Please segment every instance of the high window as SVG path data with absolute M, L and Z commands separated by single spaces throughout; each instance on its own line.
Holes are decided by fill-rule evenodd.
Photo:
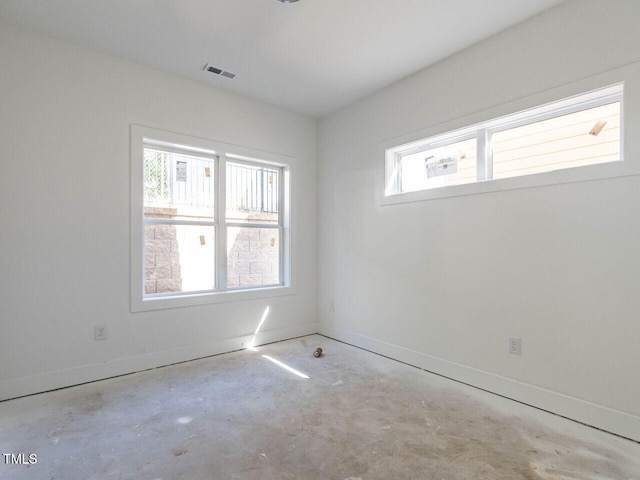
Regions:
M 621 151 L 621 124 L 622 84 L 609 87 L 436 136 L 386 149 L 385 172 L 385 197 L 432 189 L 537 174 L 622 160 Z
M 132 304 L 134 310 L 206 303 L 214 298 L 217 302 L 223 294 L 281 289 L 289 285 L 289 264 L 288 191 L 289 165 L 271 158 L 263 159 L 236 153 L 243 149 L 140 127 L 132 127 L 132 261 L 134 268 L 132 276 Z

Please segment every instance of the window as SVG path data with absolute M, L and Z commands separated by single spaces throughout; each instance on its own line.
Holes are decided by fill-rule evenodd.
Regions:
M 477 173 L 477 142 L 475 137 L 464 140 L 459 140 L 442 144 L 432 143 L 417 147 L 416 149 L 402 152 L 398 159 L 398 188 L 400 192 L 408 192 L 437 187 L 462 184 L 476 181 Z
M 132 305 L 133 311 L 222 301 L 221 297 L 249 292 L 283 290 L 290 286 L 289 255 L 288 183 L 290 166 L 279 156 L 263 154 L 264 159 L 246 155 L 250 150 L 135 126 L 132 130 Z
M 227 163 L 226 204 L 227 240 L 227 284 L 228 288 L 253 286 L 276 285 L 281 283 L 280 247 L 282 234 L 282 226 L 280 212 L 280 189 L 281 169 L 234 161 Z
M 437 136 L 386 149 L 386 178 L 385 197 L 433 189 L 530 175 L 621 160 L 621 118 L 622 84 L 609 87 Z
M 144 295 L 151 295 L 184 292 L 210 291 L 216 288 L 215 265 L 216 248 L 215 181 L 216 156 L 212 155 L 207 156 L 184 152 L 180 153 L 148 143 L 144 145 L 144 205 L 143 209 L 144 227 Z
M 545 172 L 555 170 L 620 160 L 620 100 L 611 103 L 523 125 L 496 131 L 491 136 L 493 175 L 494 179 Z

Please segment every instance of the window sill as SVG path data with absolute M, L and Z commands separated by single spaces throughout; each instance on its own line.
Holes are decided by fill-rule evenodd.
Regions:
M 294 288 L 290 286 L 276 286 L 260 288 L 231 290 L 193 294 L 187 294 L 176 296 L 172 296 L 140 298 L 132 298 L 131 312 L 138 312 L 158 310 L 203 305 L 207 305 L 238 301 L 242 301 L 292 295 L 296 293 Z
M 621 161 L 609 163 L 578 167 L 524 176 L 490 180 L 454 186 L 449 186 L 385 196 L 383 191 L 380 195 L 380 205 L 383 206 L 453 197 L 529 188 L 614 178 L 640 174 L 637 168 L 632 163 Z

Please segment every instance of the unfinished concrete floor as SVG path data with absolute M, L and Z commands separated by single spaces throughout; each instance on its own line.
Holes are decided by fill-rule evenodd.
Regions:
M 363 479 L 489 479 L 640 479 L 640 445 L 454 382 L 350 346 L 316 335 L 177 365 L 0 403 L 0 452 L 37 454 L 37 463 L 30 465 L 0 465 L 0 478 L 16 480 L 134 479 L 138 480 L 211 479 Z M 263 355 L 278 360 L 311 378 L 303 379 Z M 324 348 L 324 357 L 314 358 L 312 353 L 316 345 Z

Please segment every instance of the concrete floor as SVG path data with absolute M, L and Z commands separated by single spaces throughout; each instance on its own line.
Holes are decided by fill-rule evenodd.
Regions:
M 640 445 L 454 382 L 318 335 L 210 358 L 0 403 L 0 453 L 37 454 L 37 463 L 29 465 L 7 465 L 0 456 L 0 478 L 17 480 L 134 479 L 138 480 L 211 479 L 363 479 L 448 479 L 558 479 L 640 479 Z M 262 355 L 284 362 L 311 378 L 303 379 Z M 316 345 L 324 348 L 324 357 L 315 358 L 311 355 Z

